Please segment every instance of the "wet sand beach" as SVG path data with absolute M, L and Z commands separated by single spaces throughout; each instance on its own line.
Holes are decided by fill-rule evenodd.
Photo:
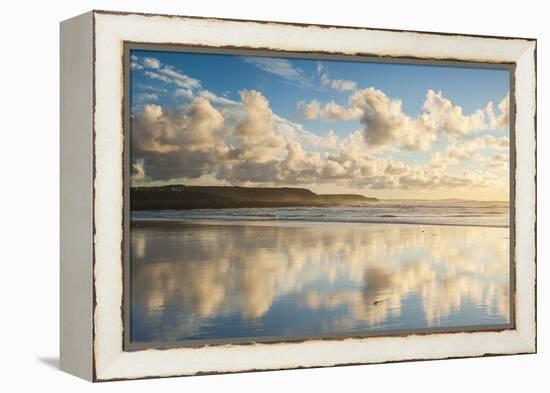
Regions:
M 254 338 L 279 340 L 291 337 L 330 337 L 336 335 L 362 335 L 411 330 L 494 326 L 507 324 L 510 318 L 509 299 L 509 228 L 404 224 L 281 222 L 241 222 L 160 222 L 134 221 L 131 228 L 131 342 L 139 343 L 233 339 L 254 342 Z

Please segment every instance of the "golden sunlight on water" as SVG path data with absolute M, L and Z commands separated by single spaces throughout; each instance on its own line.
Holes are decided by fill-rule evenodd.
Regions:
M 349 334 L 443 327 L 502 325 L 509 322 L 509 228 L 450 226 L 366 224 L 238 225 L 218 225 L 139 223 L 131 228 L 131 341 L 140 343 L 185 340 L 260 337 L 276 338 Z

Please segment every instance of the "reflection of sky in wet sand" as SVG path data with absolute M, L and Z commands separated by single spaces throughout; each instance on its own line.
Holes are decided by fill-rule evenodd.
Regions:
M 167 341 L 196 339 L 274 336 L 278 337 L 367 332 L 371 331 L 502 324 L 509 322 L 509 244 L 507 228 L 369 224 L 305 224 L 301 226 L 142 224 L 131 228 L 131 341 L 136 342 Z

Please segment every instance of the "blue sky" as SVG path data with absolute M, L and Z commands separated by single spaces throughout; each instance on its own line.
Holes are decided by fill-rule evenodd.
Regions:
M 355 80 L 360 87 L 375 86 L 393 97 L 399 97 L 405 102 L 404 111 L 410 115 L 414 115 L 420 112 L 425 94 L 428 89 L 444 91 L 447 98 L 461 105 L 466 113 L 470 112 L 484 105 L 489 101 L 498 101 L 509 91 L 509 71 L 502 69 L 402 64 L 372 63 L 367 62 L 288 58 L 294 67 L 303 71 L 303 78 L 315 86 L 317 64 L 320 62 L 328 67 L 332 78 Z M 153 57 L 158 59 L 164 64 L 169 64 L 202 81 L 202 85 L 209 90 L 220 95 L 227 91 L 229 98 L 238 99 L 238 91 L 245 89 L 255 89 L 263 92 L 269 98 L 270 104 L 276 113 L 290 118 L 295 112 L 295 102 L 287 97 L 295 97 L 299 100 L 309 100 L 313 99 L 326 100 L 332 99 L 344 102 L 347 96 L 346 92 L 320 88 L 309 88 L 269 73 L 245 61 L 246 57 L 233 55 L 202 54 L 182 52 L 132 50 L 132 54 L 142 57 Z M 141 73 L 137 72 L 132 74 L 132 94 L 145 91 L 139 87 L 149 85 L 164 89 L 167 85 L 160 81 L 152 81 Z M 161 98 L 160 104 L 175 104 L 167 94 Z
M 186 108 L 199 96 L 206 97 L 212 106 L 222 114 L 225 126 L 239 128 L 237 107 L 242 107 L 241 91 L 257 91 L 267 102 L 273 116 L 287 120 L 304 131 L 325 138 L 331 131 L 344 146 L 352 133 L 358 131 L 365 135 L 365 158 L 373 157 L 398 161 L 408 166 L 420 165 L 427 168 L 435 153 L 444 153 L 449 146 L 466 146 L 467 154 L 479 154 L 475 160 L 453 158 L 453 165 L 445 165 L 446 174 L 458 176 L 466 170 L 482 172 L 487 169 L 479 164 L 490 165 L 490 157 L 503 151 L 496 152 L 486 144 L 468 146 L 487 134 L 499 139 L 509 137 L 509 128 L 498 106 L 509 94 L 509 71 L 503 69 L 383 63 L 313 59 L 249 57 L 244 56 L 161 51 L 132 50 L 131 93 L 132 116 L 138 116 L 147 105 L 156 105 L 164 111 L 177 110 L 184 118 Z M 321 180 L 295 175 L 302 180 L 293 180 L 298 185 L 307 185 L 314 189 L 330 189 L 336 191 L 362 188 L 349 179 L 332 175 L 330 182 L 325 176 Z M 366 186 L 376 194 L 389 195 L 403 190 L 388 176 L 380 181 L 394 185 L 384 191 L 373 183 Z M 305 152 L 331 154 L 343 146 L 327 148 L 324 143 L 308 145 L 301 142 Z M 354 110 L 355 116 L 329 115 L 322 108 L 329 102 L 337 104 L 339 110 Z M 211 165 L 207 165 L 209 172 L 203 177 L 229 183 Z M 402 144 L 398 138 L 407 138 L 408 127 L 414 131 L 414 146 Z M 384 113 L 396 99 L 402 101 L 398 114 Z M 367 88 L 373 88 L 382 94 L 382 107 L 374 107 L 376 92 Z M 426 109 L 427 93 L 431 90 L 436 94 L 430 108 Z M 321 111 L 312 106 L 308 116 L 304 109 L 314 101 L 321 107 Z M 162 176 L 153 176 L 150 181 L 177 181 Z M 144 166 L 146 176 L 147 158 L 134 157 Z M 358 100 L 363 93 L 361 104 L 352 103 L 354 93 Z M 431 125 L 427 128 L 421 118 L 426 115 Z M 237 143 L 238 137 L 226 135 L 227 140 Z M 286 153 L 282 151 L 275 157 L 282 162 Z M 266 179 L 265 184 L 275 184 L 281 180 Z M 492 101 L 494 117 L 486 108 Z M 281 133 L 276 125 L 272 133 Z M 474 119 L 477 110 L 483 112 Z M 345 163 L 340 156 L 335 161 Z M 178 181 L 186 181 L 185 174 Z M 292 143 L 285 135 L 286 143 Z M 456 106 L 461 108 L 457 115 Z

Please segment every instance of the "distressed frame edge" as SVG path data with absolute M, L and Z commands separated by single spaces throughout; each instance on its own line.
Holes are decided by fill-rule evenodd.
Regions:
M 526 207 L 515 210 L 515 247 L 516 271 L 521 270 L 521 274 L 527 276 L 518 282 L 516 273 L 515 293 L 516 299 L 516 328 L 529 353 L 537 353 L 537 163 L 536 159 L 537 153 L 537 41 L 535 40 L 528 44 L 525 50 L 516 62 L 516 67 L 519 71 L 516 76 L 516 85 L 526 85 L 524 89 L 516 89 L 515 109 L 516 137 L 515 143 L 516 151 L 515 158 L 516 162 L 515 189 L 523 192 L 515 192 L 516 206 L 523 204 L 522 198 L 526 198 Z M 523 247 L 531 253 L 529 260 L 522 260 L 518 255 Z M 518 102 L 524 107 L 518 112 Z M 521 302 L 528 304 L 518 308 Z M 519 210 L 529 210 L 522 214 Z
M 517 338 L 523 345 L 523 349 L 517 352 L 505 353 L 485 353 L 476 355 L 450 356 L 433 357 L 417 359 L 418 358 L 410 359 L 404 358 L 399 360 L 379 361 L 356 363 L 335 364 L 323 366 L 304 366 L 308 368 L 319 367 L 329 367 L 342 365 L 382 363 L 391 362 L 403 362 L 417 360 L 428 360 L 469 357 L 482 356 L 492 356 L 527 353 L 536 353 L 536 310 L 534 310 L 534 332 L 526 332 L 521 329 L 524 334 L 520 334 Z M 94 375 L 94 380 L 98 381 L 128 379 L 135 379 L 159 377 L 179 376 L 188 375 L 198 375 L 214 373 L 227 373 L 253 371 L 272 370 L 266 369 L 259 370 L 255 369 L 250 370 L 228 371 L 206 372 L 199 372 L 188 374 L 153 375 L 126 377 L 107 377 Z M 535 62 L 534 63 L 534 88 L 536 93 L 536 39 L 521 39 L 526 41 L 527 44 L 531 43 L 533 48 Z M 534 132 L 534 145 L 536 153 L 536 96 L 534 96 L 534 118 L 533 127 L 530 131 Z M 535 291 L 533 299 L 536 303 L 536 264 L 534 269 Z M 118 13 L 109 12 L 95 11 L 99 14 L 107 14 L 112 15 Z M 534 163 L 535 177 L 534 185 L 536 188 L 536 162 Z M 282 25 L 293 25 L 280 22 L 273 22 L 273 24 Z M 533 218 L 535 222 L 534 234 L 536 235 L 536 214 Z M 284 367 L 278 369 L 299 368 L 303 368 L 300 366 L 294 367 Z M 470 35 L 461 35 L 449 34 L 454 36 L 473 37 Z M 535 263 L 536 263 L 536 247 L 534 251 Z M 429 32 L 425 34 L 436 35 L 439 33 L 433 33 Z M 493 37 L 506 40 L 508 38 L 502 37 Z M 194 17 L 186 17 L 184 18 L 199 19 Z M 389 30 L 393 32 L 399 33 L 400 31 Z M 126 15 L 135 15 L 135 13 L 129 13 Z M 216 18 L 202 18 L 207 20 Z M 536 207 L 536 193 L 535 195 L 535 209 Z M 115 363 L 119 359 L 112 359 Z M 359 29 L 370 30 L 366 28 L 357 28 Z M 240 20 L 228 20 L 237 22 Z M 487 38 L 487 36 L 483 36 L 479 38 Z M 168 17 L 173 18 L 176 16 L 169 16 Z M 255 21 L 245 21 L 248 22 L 257 22 Z M 411 33 L 420 33 L 414 31 Z M 147 15 L 145 14 L 136 14 L 139 15 Z
M 370 27 L 351 25 L 334 25 L 318 23 L 275 21 L 256 19 L 231 18 L 217 17 L 208 17 L 192 15 L 157 13 L 153 13 L 134 11 L 119 11 L 100 9 L 95 9 L 90 12 L 100 15 L 140 16 L 151 17 L 158 17 L 182 19 L 194 19 L 196 20 L 247 23 L 276 25 L 300 27 L 315 27 L 328 29 L 332 28 L 339 29 L 351 29 L 375 31 L 385 32 L 410 33 L 442 35 L 452 37 L 459 37 L 482 38 L 509 40 L 514 40 L 537 41 L 537 38 L 533 37 L 505 36 L 479 34 L 457 33 L 436 31 L 401 29 L 397 29 L 374 27 Z

